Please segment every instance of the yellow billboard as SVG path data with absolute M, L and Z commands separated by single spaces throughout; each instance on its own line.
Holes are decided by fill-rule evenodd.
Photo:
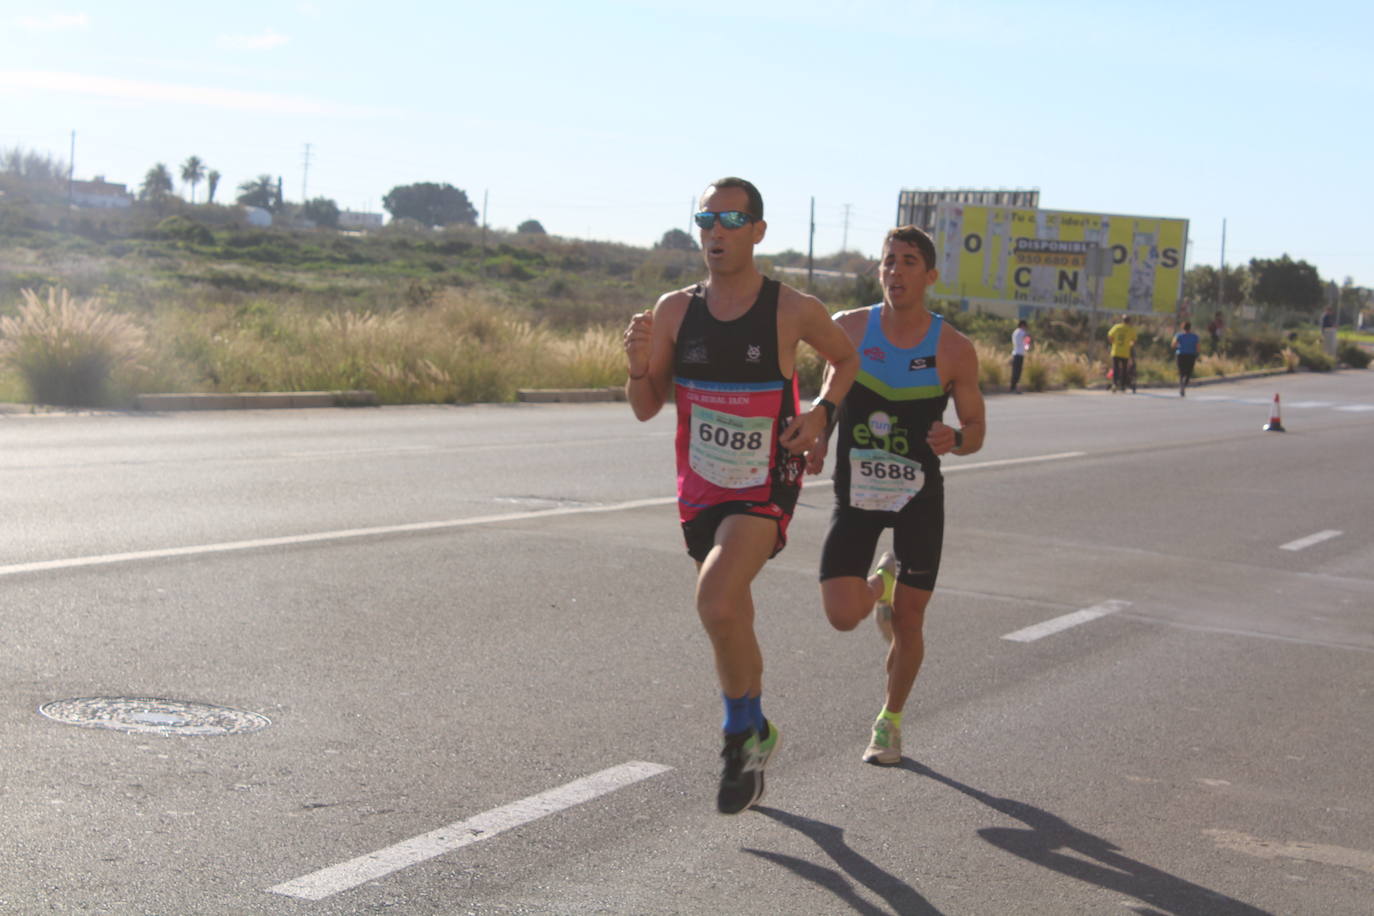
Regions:
M 933 291 L 936 296 L 966 300 L 971 304 L 1005 304 L 1147 312 L 1174 312 L 1181 296 L 1188 220 L 948 203 L 941 203 L 936 211 L 935 234 L 940 277 Z

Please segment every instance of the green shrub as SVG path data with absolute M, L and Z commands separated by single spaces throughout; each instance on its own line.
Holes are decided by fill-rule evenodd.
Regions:
M 1320 343 L 1309 339 L 1300 339 L 1292 343 L 1291 348 L 1296 352 L 1300 366 L 1311 371 L 1328 372 L 1335 368 L 1333 360 L 1322 349 Z
M 1041 392 L 1048 388 L 1050 377 L 1050 369 L 1046 363 L 1038 359 L 1028 358 L 1024 367 L 1024 386 L 1032 391 Z
M 214 244 L 214 237 L 208 228 L 180 214 L 167 217 L 158 223 L 155 231 L 158 238 L 175 241 L 179 241 L 208 246 Z
M 1347 341 L 1342 341 L 1338 348 L 1338 360 L 1342 363 L 1353 368 L 1363 369 L 1368 367 L 1371 361 L 1371 354 L 1358 345 Z
M 1254 364 L 1267 365 L 1279 362 L 1287 343 L 1283 335 L 1276 330 L 1264 329 L 1255 332 L 1234 335 L 1229 350 L 1231 357 L 1243 359 Z
M 112 373 L 118 368 L 135 364 L 145 352 L 143 331 L 126 316 L 106 310 L 99 299 L 75 300 L 67 290 L 50 288 L 44 301 L 31 289 L 21 290 L 24 301 L 15 317 L 0 317 L 0 360 L 18 372 L 33 402 L 69 406 L 100 406 L 106 403 Z

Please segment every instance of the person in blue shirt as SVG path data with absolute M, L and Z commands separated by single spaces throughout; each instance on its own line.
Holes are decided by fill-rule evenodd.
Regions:
M 1173 341 L 1179 375 L 1179 392 L 1181 397 L 1186 396 L 1186 388 L 1192 377 L 1193 371 L 1199 352 L 1199 336 L 1191 331 L 1191 321 L 1185 321 L 1180 331 L 1174 335 Z

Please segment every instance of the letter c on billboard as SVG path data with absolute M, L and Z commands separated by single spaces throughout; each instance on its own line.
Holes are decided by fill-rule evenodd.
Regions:
M 1013 274 L 1013 281 L 1017 287 L 1024 289 L 1030 287 L 1030 280 L 1031 268 L 1022 266 L 1016 269 Z

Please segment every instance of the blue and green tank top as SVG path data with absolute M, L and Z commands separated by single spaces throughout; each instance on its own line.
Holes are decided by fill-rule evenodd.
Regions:
M 900 511 L 923 486 L 941 486 L 940 461 L 925 441 L 931 424 L 941 419 L 949 399 L 936 361 L 944 318 L 934 313 L 928 331 L 916 346 L 903 349 L 890 343 L 881 329 L 882 303 L 870 307 L 864 336 L 859 348 L 862 363 L 855 382 L 839 408 L 837 420 L 834 483 L 838 505 L 876 511 Z

